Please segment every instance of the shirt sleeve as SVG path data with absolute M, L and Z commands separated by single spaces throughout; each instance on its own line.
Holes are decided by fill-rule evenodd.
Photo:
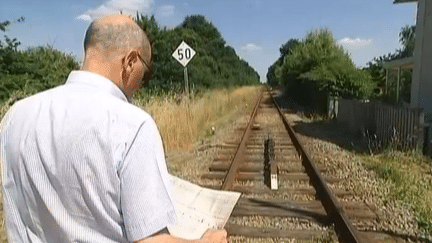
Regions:
M 168 176 L 162 141 L 156 125 L 152 119 L 147 119 L 140 127 L 125 156 L 123 162 L 119 168 L 119 172 L 121 196 L 120 202 L 127 236 L 129 241 L 135 241 L 149 236 L 175 223 L 176 216 L 172 199 L 170 180 Z

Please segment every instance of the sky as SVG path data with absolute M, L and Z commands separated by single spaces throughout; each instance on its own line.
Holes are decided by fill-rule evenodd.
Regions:
M 262 82 L 266 81 L 267 70 L 280 56 L 279 47 L 292 38 L 302 39 L 310 31 L 320 28 L 330 28 L 336 41 L 347 50 L 358 67 L 365 67 L 367 62 L 376 57 L 392 52 L 401 47 L 398 34 L 403 26 L 416 24 L 417 3 L 393 4 L 393 0 L 244 0 L 240 1 L 230 0 L 94 0 L 79 1 L 75 0 L 1 0 L 0 5 L 0 21 L 14 20 L 25 16 L 25 23 L 13 23 L 6 34 L 10 37 L 16 37 L 22 44 L 21 48 L 49 44 L 66 53 L 74 55 L 78 61 L 82 61 L 84 34 L 91 21 L 101 16 L 119 11 L 149 15 L 154 14 L 157 21 L 162 27 L 173 28 L 180 24 L 187 15 L 202 14 L 216 26 L 229 46 L 233 47 L 239 56 L 246 61 L 259 73 Z

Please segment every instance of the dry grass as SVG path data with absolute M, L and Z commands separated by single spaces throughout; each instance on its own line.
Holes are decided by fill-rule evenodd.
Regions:
M 252 87 L 244 87 L 236 89 L 223 89 L 215 90 L 205 93 L 201 97 L 190 100 L 185 98 L 181 99 L 175 99 L 170 97 L 166 97 L 153 99 L 146 103 L 140 99 L 134 102 L 152 115 L 162 135 L 167 150 L 190 149 L 198 140 L 206 137 L 212 134 L 211 127 L 221 122 L 220 118 L 225 116 L 236 109 L 242 109 L 248 104 L 252 104 L 259 91 L 259 87 L 254 86 Z

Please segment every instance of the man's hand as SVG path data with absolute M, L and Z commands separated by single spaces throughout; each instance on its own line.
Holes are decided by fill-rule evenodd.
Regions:
M 223 230 L 213 229 L 208 229 L 204 234 L 201 239 L 203 243 L 227 243 L 227 234 L 226 230 L 222 229 Z
M 201 239 L 197 240 L 188 240 L 175 237 L 171 236 L 168 231 L 167 229 L 164 229 L 159 232 L 158 232 L 153 235 L 135 242 L 133 243 L 227 243 L 227 234 L 226 230 L 210 229 L 205 232 Z

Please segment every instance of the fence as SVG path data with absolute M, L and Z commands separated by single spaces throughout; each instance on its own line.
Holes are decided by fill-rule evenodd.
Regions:
M 385 146 L 391 143 L 399 147 L 406 148 L 422 148 L 424 141 L 424 115 L 423 108 L 404 108 L 392 106 L 376 102 L 366 102 L 354 100 L 338 99 L 333 99 L 330 99 L 330 107 L 335 110 L 331 112 L 336 116 L 338 121 L 347 123 L 350 127 L 357 135 L 364 136 L 370 139 L 376 139 L 376 143 Z

